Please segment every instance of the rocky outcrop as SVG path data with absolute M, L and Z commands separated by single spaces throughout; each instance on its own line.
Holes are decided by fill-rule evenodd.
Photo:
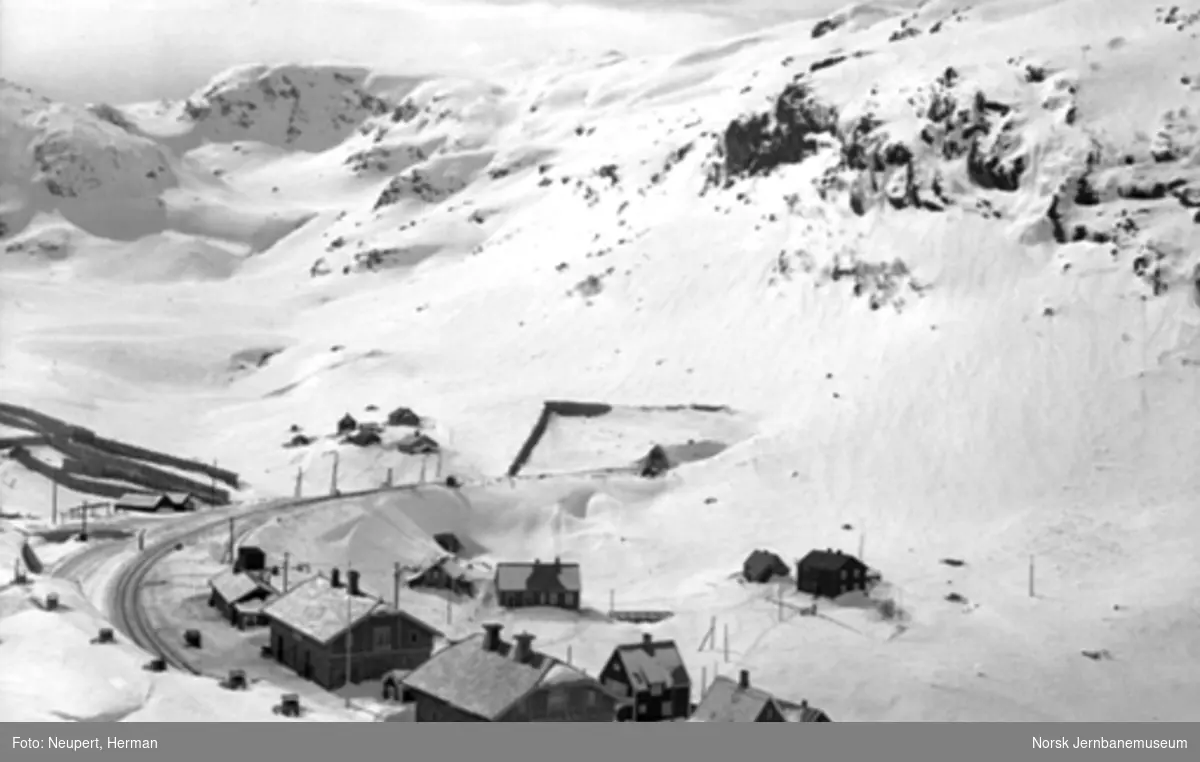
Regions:
M 260 65 L 233 69 L 219 76 L 183 104 L 183 117 L 197 124 L 198 131 L 207 139 L 219 142 L 254 140 L 299 150 L 319 152 L 339 144 L 368 118 L 393 113 L 395 106 L 367 91 L 364 85 L 369 72 L 364 68 L 341 66 L 289 66 L 269 67 Z
M 727 186 L 740 177 L 765 174 L 783 164 L 796 164 L 816 153 L 819 146 L 818 137 L 836 135 L 838 115 L 837 110 L 817 100 L 802 74 L 779 94 L 772 111 L 740 117 L 728 123 L 720 142 L 721 176 Z

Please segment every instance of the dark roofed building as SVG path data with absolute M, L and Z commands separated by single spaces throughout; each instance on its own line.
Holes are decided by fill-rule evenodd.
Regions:
M 430 564 L 409 578 L 407 585 L 416 588 L 421 587 L 426 588 L 447 590 L 459 595 L 473 596 L 475 591 L 474 581 L 470 578 L 462 564 L 455 558 L 446 556 Z
M 581 604 L 581 576 L 579 563 L 562 563 L 557 557 L 553 562 L 545 563 L 536 560 L 532 563 L 502 563 L 497 565 L 494 586 L 498 602 L 503 608 L 514 608 L 541 606 L 550 606 L 577 611 Z
M 832 722 L 831 718 L 823 710 L 809 705 L 807 700 L 803 700 L 798 704 L 780 699 L 776 699 L 788 722 Z
M 166 495 L 159 493 L 138 493 L 133 492 L 125 494 L 114 503 L 114 509 L 118 511 L 158 512 L 162 510 L 174 510 L 174 506 L 171 501 Z
M 743 576 L 746 581 L 757 583 L 765 583 L 776 577 L 787 577 L 790 570 L 787 564 L 780 556 L 767 550 L 757 549 L 746 558 L 743 565 Z
M 768 692 L 751 686 L 749 680 L 749 672 L 742 670 L 737 681 L 724 676 L 717 676 L 707 690 L 689 721 L 700 722 L 784 722 L 788 721 L 778 699 Z
M 647 633 L 640 643 L 619 645 L 613 652 L 600 674 L 600 680 L 608 690 L 621 699 L 620 718 L 642 722 L 672 721 L 686 718 L 689 714 L 691 698 L 691 681 L 677 644 L 672 640 L 656 641 Z
M 463 549 L 463 545 L 459 538 L 452 532 L 442 532 L 433 535 L 433 539 L 442 549 L 451 554 L 457 554 L 461 553 Z
M 344 584 L 335 568 L 328 578 L 319 575 L 297 585 L 263 609 L 271 630 L 270 651 L 277 661 L 285 664 L 302 676 L 328 689 L 336 689 L 346 684 L 346 647 L 350 640 L 351 661 L 349 681 L 353 683 L 377 679 L 396 669 L 412 669 L 428 659 L 433 649 L 434 639 L 442 634 L 437 629 L 402 610 L 397 610 L 378 597 L 364 593 L 359 587 L 357 571 L 350 571 Z
M 420 427 L 422 424 L 421 417 L 409 408 L 403 407 L 399 407 L 389 413 L 387 419 L 388 426 L 395 426 Z
M 868 567 L 860 560 L 839 550 L 826 549 L 811 551 L 797 563 L 797 589 L 813 595 L 834 598 L 853 590 L 863 590 L 867 588 Z
M 402 684 L 416 698 L 416 722 L 614 722 L 616 700 L 600 683 L 583 672 L 533 648 L 533 635 L 518 634 L 511 643 L 501 639 L 501 624 L 487 624 L 483 632 L 446 647 L 401 680 Z
M 654 478 L 665 473 L 671 468 L 671 464 L 666 452 L 662 446 L 655 444 L 648 452 L 638 463 L 639 474 L 644 477 L 649 478 Z
M 404 437 L 395 444 L 396 449 L 404 453 L 412 455 L 435 454 L 439 452 L 440 448 L 437 442 L 430 437 L 420 432 L 415 432 Z
M 265 620 L 261 615 L 262 604 L 278 595 L 272 587 L 262 580 L 237 570 L 226 569 L 209 580 L 210 591 L 209 605 L 216 609 L 226 618 L 241 629 L 265 624 Z

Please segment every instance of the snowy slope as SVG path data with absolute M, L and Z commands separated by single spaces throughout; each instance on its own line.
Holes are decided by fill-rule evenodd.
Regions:
M 1183 719 L 1200 699 L 1196 593 L 1195 516 L 1200 297 L 1200 15 L 1108 0 L 994 0 L 963 6 L 934 0 L 914 10 L 871 3 L 663 58 L 583 57 L 498 81 L 296 65 L 237 69 L 180 104 L 125 108 L 133 133 L 80 113 L 77 145 L 116 145 L 128 166 L 162 153 L 179 187 L 114 174 L 111 198 L 53 207 L 78 233 L 69 260 L 99 256 L 114 233 L 83 225 L 101 205 L 161 199 L 178 223 L 134 227 L 235 243 L 242 258 L 218 280 L 175 279 L 126 252 L 123 299 L 112 298 L 89 269 L 3 259 L 3 397 L 57 414 L 108 421 L 107 432 L 186 453 L 215 453 L 262 492 L 291 494 L 299 467 L 307 494 L 331 482 L 332 457 L 279 446 L 290 426 L 326 432 L 344 412 L 407 405 L 436 422 L 437 438 L 454 456 L 444 469 L 473 480 L 461 518 L 495 557 L 560 554 L 584 562 L 586 604 L 672 609 L 660 632 L 695 648 L 714 615 L 730 624 L 732 662 L 698 654 L 692 670 L 751 668 L 761 686 L 823 706 L 837 720 Z M 545 479 L 530 497 L 502 476 L 546 399 L 596 400 L 626 406 L 723 403 L 760 421 L 752 435 L 640 492 L 616 482 L 585 495 L 576 479 Z M 749 550 L 766 546 L 792 559 L 817 546 L 856 550 L 860 542 L 905 612 L 900 630 L 870 605 L 831 607 L 828 620 L 777 619 L 777 606 L 730 579 Z M 358 550 L 386 586 L 389 526 L 374 503 L 292 532 L 307 555 Z M 595 669 L 632 628 L 532 615 L 505 621 L 538 633 L 539 644 Z M 343 444 L 345 486 L 374 483 L 417 462 Z M 280 349 L 255 370 L 222 375 L 240 330 L 245 346 Z M 170 351 L 121 325 L 180 314 Z M 47 220 L 9 212 L 6 244 L 43 234 Z M 62 337 L 83 327 L 125 351 L 83 354 Z M 423 542 L 419 505 L 413 505 L 396 543 Z M 168 239 L 141 240 L 147 257 L 181 250 Z M 1030 555 L 1036 559 L 1037 598 L 1026 594 Z M 28 381 L 58 362 L 53 386 Z M 1105 649 L 1113 660 L 1091 661 L 1079 652 Z M 637 448 L 657 434 L 641 421 Z

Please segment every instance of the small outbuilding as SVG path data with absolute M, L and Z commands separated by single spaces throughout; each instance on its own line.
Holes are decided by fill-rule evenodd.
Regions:
M 779 699 L 767 691 L 751 686 L 748 671 L 742 670 L 737 681 L 719 674 L 706 690 L 699 704 L 688 721 L 694 722 L 788 722 Z
M 743 566 L 743 576 L 746 581 L 754 583 L 765 583 L 776 577 L 788 577 L 790 570 L 788 564 L 778 555 L 770 551 L 762 549 L 756 549 L 745 560 Z
M 578 610 L 581 605 L 581 572 L 579 563 L 565 563 L 556 558 L 553 562 L 543 563 L 537 560 L 532 563 L 499 563 L 496 568 L 494 586 L 498 602 L 505 609 L 544 606 L 556 607 L 568 610 Z
M 346 413 L 339 421 L 337 425 L 337 435 L 344 435 L 349 434 L 358 428 L 358 423 L 355 418 L 348 413 Z
M 387 417 L 387 425 L 394 426 L 420 427 L 423 424 L 421 418 L 411 409 L 404 407 L 399 407 L 389 413 Z
M 664 448 L 659 445 L 654 445 L 650 450 L 638 463 L 638 471 L 641 476 L 647 478 L 655 478 L 667 472 L 670 468 L 671 464 Z
M 448 556 L 440 559 L 425 567 L 408 580 L 408 586 L 415 588 L 438 589 L 449 591 L 458 595 L 473 596 L 475 591 L 475 585 L 463 566 L 457 559 Z
M 414 455 L 434 454 L 440 451 L 440 445 L 430 437 L 420 432 L 416 432 L 408 435 L 396 443 L 396 449 L 407 454 Z
M 276 591 L 259 578 L 241 571 L 227 569 L 209 580 L 210 593 L 209 605 L 218 610 L 222 616 L 241 629 L 265 624 L 266 620 L 261 614 L 262 605 L 276 596 Z
M 797 589 L 812 595 L 833 598 L 855 590 L 866 590 L 868 585 L 868 566 L 857 558 L 840 550 L 826 549 L 824 550 L 813 550 L 797 562 Z

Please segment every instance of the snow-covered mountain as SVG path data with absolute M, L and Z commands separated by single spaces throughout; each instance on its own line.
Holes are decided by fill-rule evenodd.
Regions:
M 733 621 L 736 660 L 774 690 L 807 693 L 838 719 L 1183 719 L 1199 699 L 1195 553 L 1200 331 L 1200 10 L 1101 0 L 928 2 L 913 10 L 868 3 L 665 58 L 583 57 L 516 76 L 464 78 L 329 65 L 252 65 L 220 75 L 182 102 L 73 109 L 4 84 L 0 396 L 144 445 L 229 465 L 260 494 L 291 494 L 298 469 L 309 492 L 327 488 L 332 464 L 324 447 L 281 447 L 298 430 L 322 438 L 345 412 L 370 419 L 403 404 L 421 412 L 445 451 L 444 470 L 479 482 L 505 474 L 546 400 L 586 400 L 625 406 L 729 405 L 740 423 L 706 429 L 623 412 L 608 423 L 554 430 L 535 462 L 551 473 L 597 449 L 662 437 L 728 440 L 673 472 L 662 492 L 573 492 L 570 517 L 508 497 L 513 520 L 481 522 L 499 547 L 583 558 L 589 593 L 675 611 L 661 632 L 693 644 L 718 612 Z M 846 627 L 774 622 L 775 609 L 728 577 L 759 546 L 788 555 L 860 542 L 903 600 L 903 628 L 854 610 L 830 613 Z M 365 488 L 413 464 L 369 448 L 342 448 L 341 486 Z M 605 655 L 615 635 L 541 622 L 542 642 L 571 643 L 581 665 Z M 4 500 L 36 508 L 44 485 L 7 462 L 0 469 Z M 1039 597 L 1025 593 L 1030 555 L 1038 557 Z

